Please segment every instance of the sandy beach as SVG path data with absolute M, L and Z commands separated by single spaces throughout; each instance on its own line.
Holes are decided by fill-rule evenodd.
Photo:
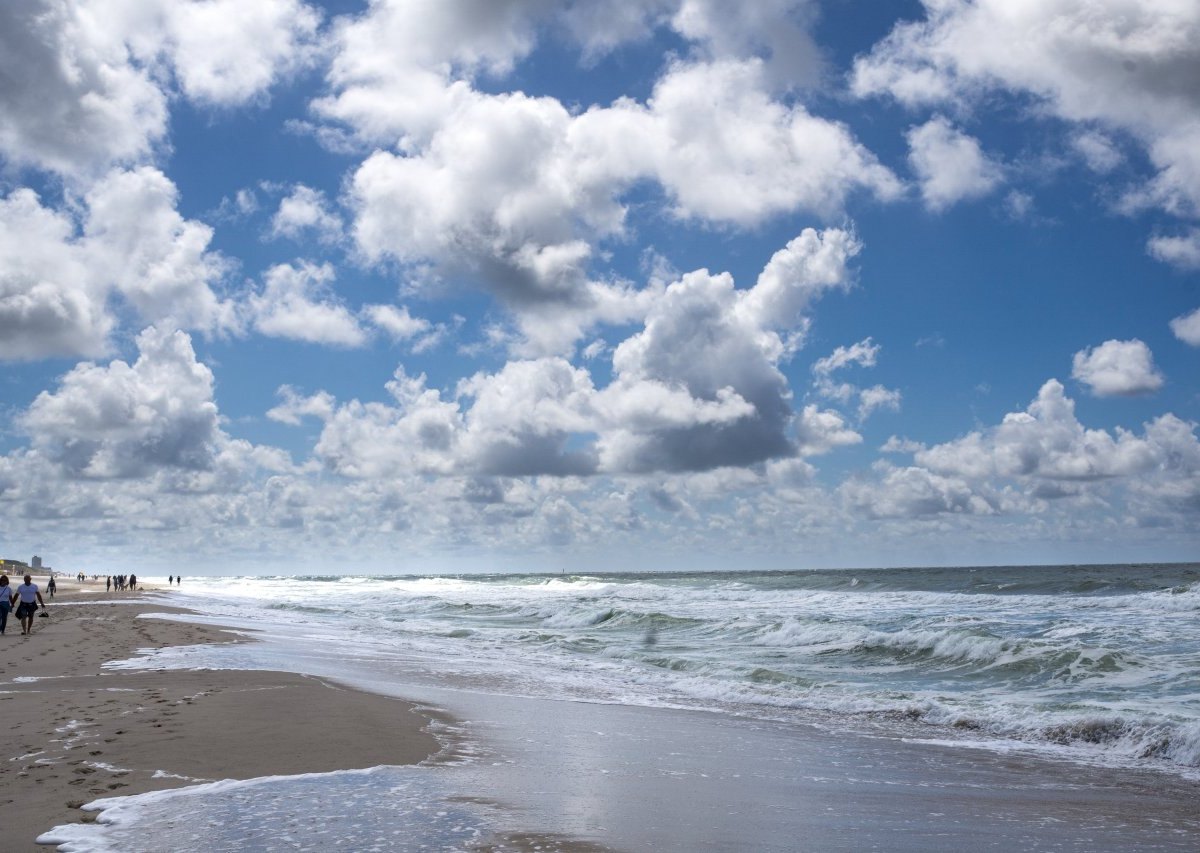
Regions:
M 104 593 L 101 585 L 62 580 L 53 601 L 46 597 L 50 618 L 36 618 L 33 636 L 24 637 L 11 615 L 6 635 L 0 637 L 0 716 L 8 733 L 0 791 L 5 850 L 45 850 L 34 839 L 57 824 L 95 820 L 80 806 L 99 797 L 139 793 L 208 781 L 417 763 L 438 751 L 438 742 L 426 730 L 431 717 L 407 702 L 348 689 L 321 679 L 280 672 L 217 670 L 179 671 L 109 671 L 102 664 L 130 657 L 139 649 L 188 644 L 239 642 L 234 635 L 216 628 L 157 619 L 138 619 L 139 613 L 171 611 L 144 592 Z

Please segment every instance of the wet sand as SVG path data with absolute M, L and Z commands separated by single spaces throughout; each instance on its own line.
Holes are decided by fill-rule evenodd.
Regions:
M 104 670 L 103 663 L 135 656 L 138 649 L 190 644 L 239 642 L 232 634 L 215 627 L 136 617 L 144 612 L 169 612 L 173 609 L 152 601 L 146 592 L 104 593 L 103 584 L 60 581 L 53 601 L 45 595 L 50 617 L 34 619 L 34 634 L 25 638 L 13 617 L 0 641 L 0 715 L 6 734 L 0 792 L 4 850 L 47 850 L 34 840 L 55 825 L 96 819 L 80 806 L 100 797 L 140 793 L 208 781 L 419 763 L 439 750 L 439 743 L 427 730 L 432 717 L 409 702 L 353 690 L 319 678 L 276 672 L 217 670 L 177 671 Z

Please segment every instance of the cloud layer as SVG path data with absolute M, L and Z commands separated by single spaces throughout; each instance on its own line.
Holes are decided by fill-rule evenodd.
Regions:
M 32 0 L 0 8 L 0 358 L 9 370 L 0 453 L 0 520 L 13 543 L 74 539 L 78 556 L 117 563 L 134 546 L 166 563 L 183 553 L 255 564 L 301 553 L 420 559 L 555 559 L 561 553 L 669 553 L 682 562 L 715 550 L 776 560 L 922 560 L 944 541 L 970 556 L 1032 540 L 1051 547 L 1194 550 L 1200 501 L 1200 447 L 1191 413 L 1200 322 L 1193 282 L 1200 250 L 1200 7 L 1170 0 L 923 1 L 917 19 L 897 22 L 874 44 L 837 41 L 848 11 L 810 0 L 570 0 L 374 0 L 337 15 L 300 0 Z M 1136 265 L 1084 278 L 1081 256 L 1115 234 L 1132 234 Z M 1157 287 L 1131 310 L 1115 311 L 1115 290 Z M 982 287 L 1010 287 L 1012 300 L 976 299 Z

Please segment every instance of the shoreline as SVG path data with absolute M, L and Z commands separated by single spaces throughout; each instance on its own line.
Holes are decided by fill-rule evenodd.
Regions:
M 419 764 L 443 749 L 429 728 L 438 715 L 414 703 L 337 684 L 325 679 L 284 672 L 229 670 L 106 670 L 105 662 L 136 657 L 139 649 L 194 644 L 245 642 L 225 629 L 165 619 L 139 619 L 144 612 L 195 612 L 142 596 L 147 590 L 105 593 L 62 579 L 53 600 L 43 592 L 50 618 L 35 618 L 33 636 L 22 636 L 11 615 L 7 633 L 0 638 L 0 715 L 7 731 L 4 773 L 0 773 L 0 806 L 5 816 L 5 850 L 47 850 L 34 839 L 60 824 L 95 821 L 96 815 L 80 807 L 99 798 L 143 793 L 211 781 Z

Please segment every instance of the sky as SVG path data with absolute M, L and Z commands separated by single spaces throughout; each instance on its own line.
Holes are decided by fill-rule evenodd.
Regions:
M 375 0 L 255 0 L 26 0 L 0 5 L 0 556 L 93 573 L 278 574 L 736 569 L 1194 561 L 1200 552 L 1200 4 L 1191 0 Z

